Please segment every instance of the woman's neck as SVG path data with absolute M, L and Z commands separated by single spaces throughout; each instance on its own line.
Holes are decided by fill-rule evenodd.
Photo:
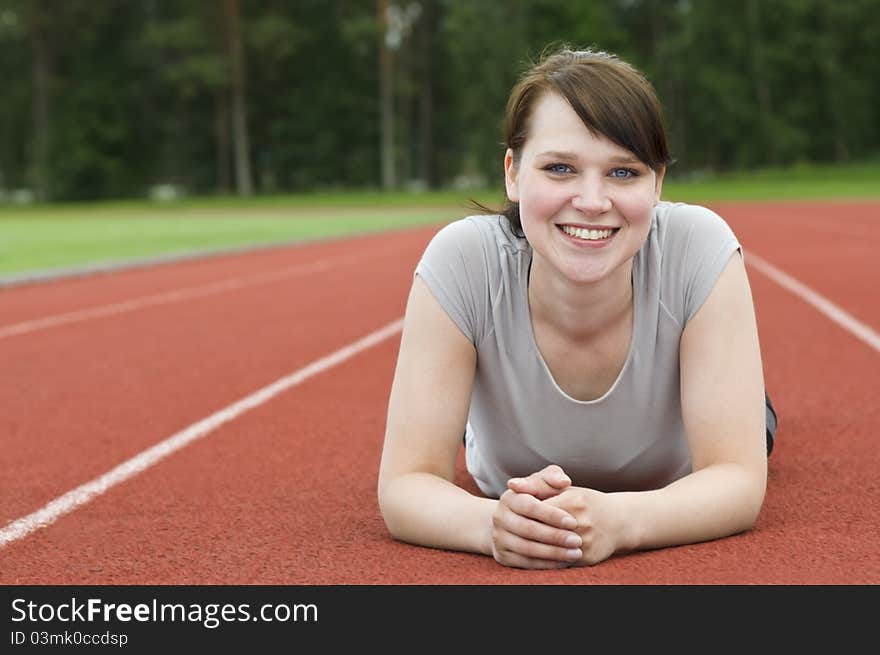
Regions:
M 533 255 L 528 284 L 528 300 L 532 321 L 548 326 L 566 338 L 576 342 L 593 340 L 609 330 L 616 329 L 623 322 L 631 318 L 633 290 L 632 285 L 632 259 L 617 269 L 608 277 L 598 282 L 585 284 L 574 283 L 560 275 L 538 256 Z

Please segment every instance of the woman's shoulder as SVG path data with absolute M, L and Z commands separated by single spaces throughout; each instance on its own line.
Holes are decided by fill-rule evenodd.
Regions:
M 441 231 L 446 231 L 463 237 L 480 235 L 484 238 L 491 236 L 493 240 L 510 241 L 518 241 L 522 238 L 515 235 L 509 222 L 505 216 L 498 214 L 475 214 L 456 219 L 445 225 Z
M 726 225 L 726 221 L 715 210 L 703 205 L 674 201 L 659 201 L 654 209 L 654 219 L 658 228 L 666 230 L 687 230 L 706 225 Z
M 676 266 L 686 266 L 689 259 L 700 258 L 706 253 L 711 253 L 732 243 L 737 243 L 737 237 L 725 219 L 713 209 L 700 205 L 678 202 L 662 201 L 655 206 L 651 229 L 655 231 L 655 242 L 660 251 L 660 256 L 666 261 L 673 261 Z
M 420 275 L 446 312 L 476 347 L 491 329 L 492 293 L 504 279 L 505 271 L 515 269 L 502 261 L 515 239 L 504 216 L 493 215 L 474 215 L 455 220 L 443 226 L 432 238 L 416 268 L 416 274 Z
M 432 240 L 432 247 L 444 250 L 454 250 L 465 256 L 484 256 L 494 257 L 496 253 L 503 249 L 518 251 L 527 249 L 527 243 L 525 239 L 516 235 L 505 217 L 501 215 L 481 214 L 463 217 L 446 224 L 436 233 Z
M 678 202 L 661 202 L 655 207 L 653 227 L 656 231 L 657 263 L 659 267 L 661 301 L 670 311 L 680 325 L 684 326 L 708 294 L 732 252 L 741 248 L 736 236 L 728 224 L 716 211 L 704 206 Z

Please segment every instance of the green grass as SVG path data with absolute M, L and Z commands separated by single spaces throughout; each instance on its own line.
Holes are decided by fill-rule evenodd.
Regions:
M 0 276 L 67 268 L 98 263 L 104 264 L 165 255 L 181 255 L 195 252 L 296 241 L 304 241 L 444 222 L 455 213 L 455 207 L 440 208 L 427 206 L 416 208 L 399 207 L 337 210 L 323 208 L 287 209 L 260 203 L 236 206 L 197 207 L 193 206 L 151 208 L 125 205 L 53 208 L 22 212 L 0 213 Z
M 664 187 L 664 198 L 687 202 L 765 201 L 864 199 L 880 199 L 880 163 L 863 163 L 859 164 L 828 166 L 804 165 L 787 168 L 771 168 L 758 170 L 754 172 L 722 175 L 693 175 L 677 179 L 672 173 Z
M 322 193 L 244 198 L 192 198 L 163 203 L 140 200 L 19 206 L 0 206 L 0 277 L 89 265 L 244 246 L 317 239 L 446 222 L 470 213 L 468 202 L 470 197 L 490 206 L 498 206 L 501 192 L 472 193 L 444 191 L 413 194 L 368 192 Z M 672 171 L 664 187 L 664 199 L 691 202 L 880 199 L 880 163 L 829 167 L 805 166 L 732 175 L 677 178 Z

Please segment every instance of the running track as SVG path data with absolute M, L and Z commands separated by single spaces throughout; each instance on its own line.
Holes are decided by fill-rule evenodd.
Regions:
M 618 557 L 594 567 L 548 572 L 508 570 L 486 557 L 421 548 L 391 541 L 381 521 L 375 494 L 387 399 L 399 341 L 399 326 L 414 265 L 437 226 L 0 290 L 0 449 L 0 584 L 322 584 L 880 584 L 880 475 L 880 351 L 878 347 L 880 268 L 880 205 L 864 203 L 715 206 L 743 242 L 758 316 L 766 383 L 780 416 L 777 448 L 771 457 L 767 498 L 757 526 L 751 532 L 719 541 Z M 815 293 L 830 304 L 821 310 L 803 294 Z M 459 459 L 459 482 L 476 491 Z M 829 316 L 828 306 L 849 321 L 848 327 Z

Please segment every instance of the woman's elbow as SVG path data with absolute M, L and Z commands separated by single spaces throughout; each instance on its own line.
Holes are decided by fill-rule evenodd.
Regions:
M 745 532 L 754 528 L 759 518 L 764 503 L 766 492 L 766 471 L 762 473 L 745 473 L 743 487 L 741 494 L 740 514 L 741 532 Z
M 406 511 L 401 502 L 401 493 L 400 476 L 394 477 L 380 477 L 377 490 L 377 497 L 380 513 L 387 529 L 391 536 L 396 539 L 401 539 L 401 527 L 405 522 L 401 515 Z

